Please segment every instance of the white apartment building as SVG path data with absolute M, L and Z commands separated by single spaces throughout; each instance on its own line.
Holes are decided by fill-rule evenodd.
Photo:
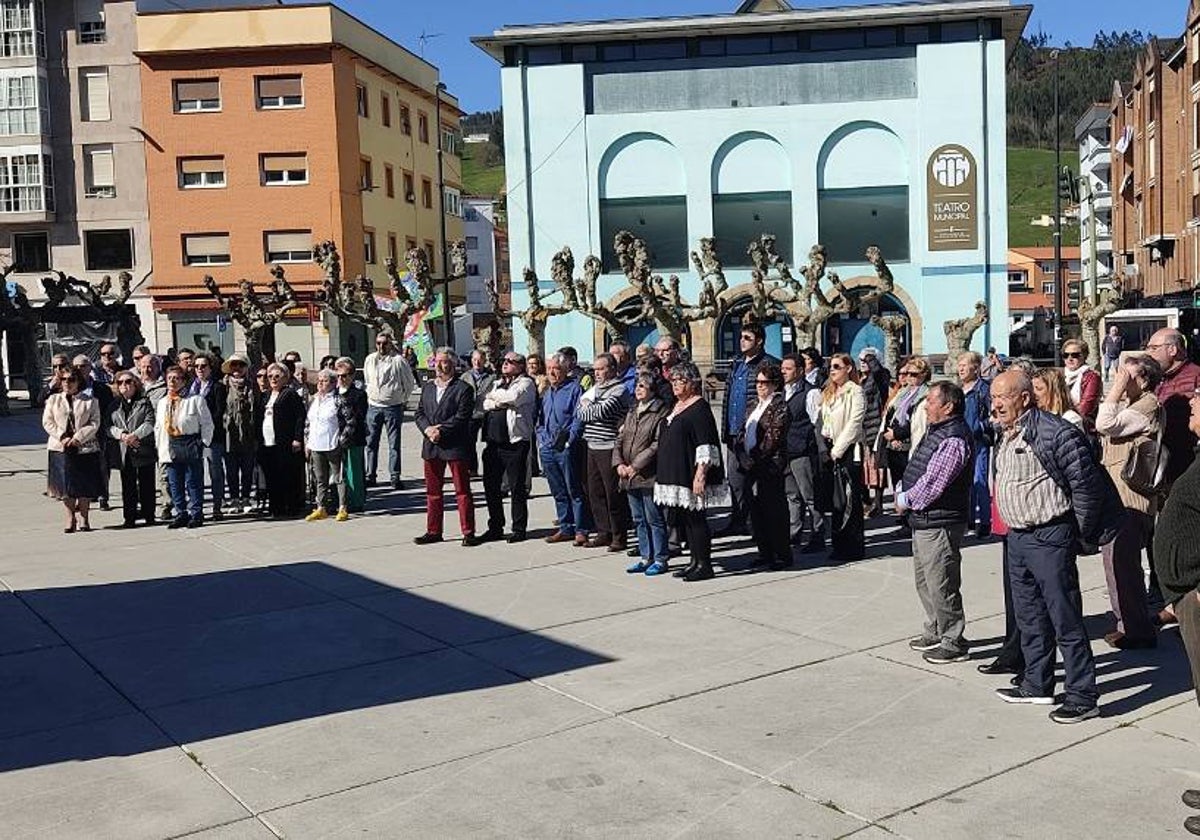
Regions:
M 1110 107 L 1105 104 L 1097 104 L 1090 107 L 1076 125 L 1075 134 L 1080 156 L 1080 193 L 1079 216 L 1081 236 L 1081 277 L 1087 292 L 1093 279 L 1102 286 L 1106 285 L 1113 271 L 1112 211 L 1113 201 L 1111 180 L 1112 170 L 1111 138 L 1109 125 Z

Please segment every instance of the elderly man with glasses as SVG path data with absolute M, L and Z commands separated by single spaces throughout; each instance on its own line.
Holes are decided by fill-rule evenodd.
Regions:
M 516 543 L 525 541 L 528 523 L 527 499 L 528 495 L 527 477 L 530 461 L 530 444 L 537 412 L 537 392 L 535 383 L 525 372 L 526 359 L 523 355 L 510 351 L 503 358 L 500 375 L 483 398 L 482 434 L 485 444 L 483 455 L 483 481 L 489 517 L 487 529 L 483 536 L 484 541 L 502 539 L 505 524 L 503 489 L 507 485 L 511 499 L 512 529 L 507 542 Z
M 95 381 L 115 387 L 116 377 L 122 370 L 119 348 L 115 344 L 105 343 L 99 348 L 99 363 L 94 370 L 93 374 Z
M 366 357 L 363 370 L 368 402 L 366 457 L 366 485 L 376 484 L 379 446 L 385 424 L 388 434 L 390 483 L 393 490 L 401 487 L 400 459 L 401 429 L 405 409 L 409 396 L 416 386 L 415 376 L 400 352 L 395 347 L 393 336 L 387 332 L 381 332 L 376 338 L 376 351 Z

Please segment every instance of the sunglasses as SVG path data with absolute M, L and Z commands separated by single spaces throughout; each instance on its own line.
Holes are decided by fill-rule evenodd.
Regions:
M 1063 354 L 1064 358 L 1073 358 L 1077 359 L 1082 358 L 1082 353 L 1078 352 L 1065 352 Z
M 830 370 L 839 370 L 846 369 L 846 366 L 840 363 L 834 363 L 830 365 Z
M 115 355 L 116 354 L 112 352 L 108 352 L 102 351 L 98 354 L 102 357 L 111 357 Z
M 772 380 L 766 379 L 756 379 L 756 384 L 773 384 Z
M 193 365 L 197 369 L 206 369 L 210 366 L 206 363 L 200 362 Z

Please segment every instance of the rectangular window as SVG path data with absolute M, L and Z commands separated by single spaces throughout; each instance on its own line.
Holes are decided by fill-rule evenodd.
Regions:
M 185 234 L 182 238 L 184 264 L 189 266 L 230 264 L 231 260 L 230 237 L 228 233 L 208 233 L 206 234 Z
M 1018 271 L 1008 272 L 1008 285 L 1010 291 L 1023 291 L 1026 287 L 1025 273 Z
M 291 154 L 264 154 L 260 156 L 261 166 L 262 185 L 287 185 L 308 184 L 307 159 L 305 153 L 293 153 Z
M 415 239 L 411 237 L 406 237 L 405 242 L 405 254 L 410 251 L 417 247 L 417 243 Z
M 6 136 L 42 134 L 43 126 L 48 126 L 48 115 L 44 85 L 37 75 L 11 76 L 0 78 L 0 135 Z
M 224 157 L 208 157 L 206 158 L 179 158 L 178 163 L 178 171 L 179 185 L 181 189 L 207 188 L 220 188 L 226 186 L 225 163 Z
M 411 120 L 411 112 L 407 105 L 401 104 L 399 107 L 399 116 L 400 128 L 403 134 L 410 137 L 412 133 Z
M 16 272 L 21 273 L 44 272 L 51 269 L 49 241 L 49 235 L 45 232 L 12 233 L 12 257 Z
M 1052 280 L 1048 282 L 1043 282 L 1042 287 L 1042 293 L 1045 295 L 1054 295 L 1056 290 L 1055 284 Z
M 467 276 L 479 276 L 479 265 L 475 263 L 467 263 Z
M 359 184 L 361 191 L 370 191 L 374 189 L 372 162 L 369 158 L 360 158 Z
M 447 153 L 456 156 L 459 154 L 460 140 L 460 134 L 454 129 L 443 127 L 442 132 L 442 149 Z
M 422 206 L 427 209 L 432 209 L 432 183 L 430 179 L 424 178 L 422 180 Z
M 434 244 L 431 240 L 427 240 L 424 243 L 424 249 L 431 273 L 437 274 Z
M 85 198 L 116 198 L 114 156 L 113 146 L 109 144 L 102 145 L 87 145 L 83 147 L 85 186 Z
M 418 140 L 423 143 L 428 144 L 430 136 L 429 133 L 429 120 L 428 115 L 422 112 L 418 112 Z
M 364 259 L 367 264 L 372 265 L 377 264 L 376 240 L 374 230 L 364 229 L 363 245 L 364 247 Z
M 688 265 L 688 241 L 686 196 L 666 196 L 649 198 L 600 199 L 600 221 L 603 265 L 606 272 L 618 272 L 619 266 L 613 250 L 614 235 L 621 230 L 628 230 L 647 244 L 654 269 L 683 269 Z
M 394 171 L 392 166 L 385 164 L 384 169 L 385 193 L 388 198 L 394 198 L 395 196 Z
M 310 230 L 302 231 L 268 231 L 264 235 L 266 262 L 271 263 L 306 263 L 312 261 L 313 253 L 312 234 Z
M 640 60 L 669 59 L 685 58 L 687 54 L 686 42 L 680 38 L 676 40 L 650 41 L 643 41 L 635 42 L 635 59 Z
M 465 236 L 465 246 L 467 250 L 478 250 L 479 246 L 479 238 L 476 236 Z
M 0 213 L 50 212 L 54 210 L 53 183 L 51 158 L 49 154 L 31 153 L 0 157 Z
M 818 197 L 819 240 L 826 246 L 830 263 L 863 263 L 866 248 L 872 244 L 877 245 L 891 262 L 904 262 L 910 260 L 909 227 L 909 203 L 907 186 L 880 187 L 819 190 Z
M 0 5 L 0 57 L 45 57 L 44 22 L 42 18 L 42 4 L 33 0 L 1 0 Z
M 177 80 L 173 83 L 174 90 L 174 108 L 176 113 L 213 112 L 221 110 L 220 90 L 219 81 L 215 79 Z
M 443 207 L 445 214 L 452 216 L 457 217 L 461 214 L 460 197 L 460 193 L 457 189 L 449 187 L 444 187 L 443 192 Z
M 95 121 L 107 121 L 111 119 L 110 104 L 109 77 L 107 68 L 81 68 L 80 73 L 80 117 L 82 121 L 90 122 Z
M 728 267 L 747 268 L 751 266 L 747 252 L 747 244 L 764 233 L 776 235 L 776 250 L 787 263 L 792 263 L 792 220 L 790 191 L 726 194 L 713 195 L 713 229 L 718 251 Z
M 106 32 L 103 0 L 75 0 L 77 27 L 77 42 L 81 44 L 97 44 L 106 42 Z
M 394 263 L 398 263 L 398 251 L 397 236 L 393 233 L 388 233 L 387 237 L 388 253 L 388 258 Z
M 810 46 L 813 51 L 852 49 L 862 48 L 865 43 L 864 31 L 860 29 L 849 29 L 812 32 Z
M 359 83 L 356 87 L 357 109 L 358 116 L 364 118 L 369 118 L 369 98 L 367 88 Z
M 404 198 L 407 203 L 415 203 L 415 196 L 414 177 L 413 173 L 405 171 L 402 175 L 402 185 L 404 193 Z
M 391 127 L 391 100 L 387 93 L 381 91 L 381 122 L 384 127 Z
M 298 75 L 288 76 L 270 76 L 256 77 L 256 93 L 258 108 L 264 110 L 268 109 L 297 108 L 303 106 L 303 96 L 302 77 Z
M 865 42 L 867 47 L 886 47 L 895 46 L 897 42 L 898 32 L 894 27 L 882 27 L 865 30 Z
M 133 241 L 132 231 L 128 229 L 119 229 L 115 230 L 90 230 L 84 232 L 84 236 L 86 267 L 87 271 L 99 271 L 132 269 L 134 264 Z

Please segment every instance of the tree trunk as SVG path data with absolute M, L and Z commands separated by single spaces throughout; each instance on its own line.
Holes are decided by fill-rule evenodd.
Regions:
M 537 355 L 545 359 L 545 343 L 546 321 L 538 321 L 531 324 L 526 324 L 527 332 L 527 355 Z

